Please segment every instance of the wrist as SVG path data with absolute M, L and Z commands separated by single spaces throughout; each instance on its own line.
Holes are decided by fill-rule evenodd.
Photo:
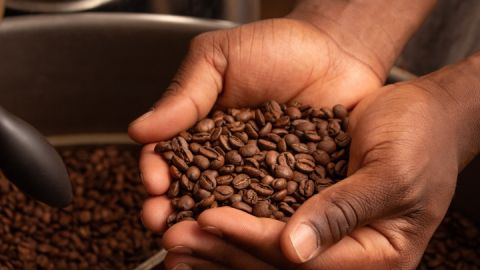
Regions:
M 477 74 L 480 74 L 480 52 L 459 63 L 447 67 L 419 79 L 415 84 L 421 88 L 427 91 L 440 102 L 447 112 L 450 123 L 450 127 L 455 133 L 455 140 L 457 144 L 459 167 L 463 168 L 476 156 L 480 153 L 480 79 Z
M 298 2 L 295 8 L 287 17 L 301 20 L 311 23 L 337 43 L 340 48 L 350 55 L 371 68 L 381 79 L 385 79 L 391 67 L 410 37 L 423 21 L 436 1 L 432 0 L 418 1 L 413 2 L 400 0 L 389 1 L 377 0 L 352 0 L 348 1 L 340 0 L 304 0 Z

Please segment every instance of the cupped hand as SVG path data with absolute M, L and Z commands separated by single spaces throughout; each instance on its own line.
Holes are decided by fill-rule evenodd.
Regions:
M 197 222 L 182 222 L 176 225 L 164 235 L 164 246 L 172 251 L 165 262 L 168 269 L 181 262 L 188 264 L 194 269 L 347 269 L 415 269 L 431 236 L 445 214 L 454 192 L 459 163 L 457 140 L 454 119 L 439 96 L 423 86 L 422 80 L 409 83 L 384 87 L 363 100 L 354 108 L 350 120 L 350 130 L 352 137 L 348 178 L 322 191 L 305 202 L 286 224 L 270 219 L 254 217 L 235 209 L 224 207 L 206 211 L 200 215 Z
M 170 182 L 166 163 L 153 151 L 154 143 L 169 138 L 193 125 L 196 121 L 206 116 L 214 105 L 222 107 L 235 107 L 254 106 L 272 99 L 282 103 L 292 100 L 316 106 L 331 106 L 338 103 L 351 107 L 364 97 L 382 84 L 385 74 L 378 74 L 366 63 L 357 59 L 353 53 L 343 50 L 341 45 L 317 28 L 307 23 L 292 19 L 275 19 L 252 23 L 231 29 L 206 33 L 199 36 L 192 41 L 190 49 L 184 61 L 163 97 L 154 105 L 153 109 L 132 123 L 129 128 L 129 134 L 133 139 L 146 144 L 141 155 L 140 168 L 146 189 L 153 197 L 145 202 L 142 215 L 145 226 L 154 231 L 164 231 L 166 226 L 166 218 L 171 211 L 169 200 L 163 195 L 168 188 Z

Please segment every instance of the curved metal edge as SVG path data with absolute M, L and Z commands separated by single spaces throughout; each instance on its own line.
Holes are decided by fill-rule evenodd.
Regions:
M 54 25 L 61 27 L 67 27 L 74 24 L 91 25 L 99 26 L 107 23 L 116 24 L 114 23 L 137 22 L 149 22 L 180 25 L 187 25 L 191 27 L 208 28 L 212 30 L 217 29 L 229 28 L 237 26 L 238 24 L 228 21 L 223 20 L 205 19 L 184 16 L 170 15 L 123 13 L 89 12 L 77 14 L 37 15 L 31 15 L 8 17 L 3 20 L 1 30 L 5 31 L 12 28 L 19 29 L 32 29 L 32 27 L 42 28 L 43 27 L 51 27 Z
M 40 1 L 32 0 L 34 1 L 24 0 L 7 0 L 5 6 L 11 9 L 19 10 L 29 12 L 44 12 L 48 13 L 50 12 L 61 13 L 76 12 L 89 10 L 94 9 L 114 1 L 115 0 L 87 0 L 65 1 Z

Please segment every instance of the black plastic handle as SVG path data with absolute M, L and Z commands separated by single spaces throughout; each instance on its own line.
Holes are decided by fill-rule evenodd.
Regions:
M 71 184 L 66 169 L 60 156 L 41 134 L 29 124 L 0 107 L 0 167 L 7 178 L 11 181 L 21 190 L 36 199 L 54 207 L 65 207 L 70 203 L 73 197 Z

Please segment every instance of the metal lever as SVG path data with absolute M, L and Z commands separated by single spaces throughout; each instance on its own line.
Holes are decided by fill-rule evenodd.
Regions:
M 0 167 L 7 178 L 21 190 L 36 199 L 54 207 L 63 207 L 68 205 L 71 201 L 73 197 L 71 184 L 66 169 L 60 156 L 56 151 L 37 130 L 27 123 L 0 107 Z

